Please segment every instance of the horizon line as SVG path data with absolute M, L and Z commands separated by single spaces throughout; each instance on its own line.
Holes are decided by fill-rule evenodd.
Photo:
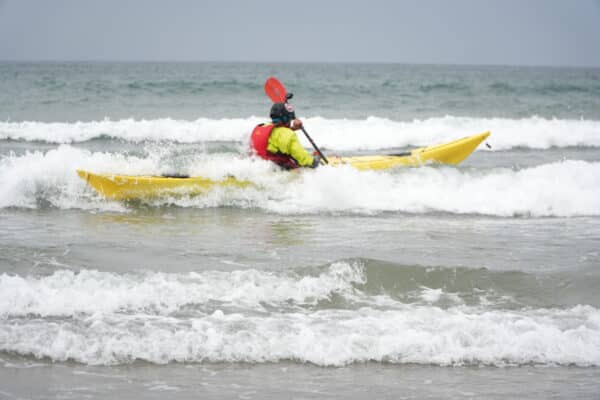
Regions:
M 139 63 L 186 64 L 184 63 L 197 64 L 274 64 L 325 64 L 359 65 L 386 65 L 441 66 L 469 66 L 492 67 L 556 68 L 586 68 L 593 69 L 600 68 L 600 64 L 525 64 L 475 63 L 427 62 L 391 61 L 292 61 L 256 60 L 201 60 L 179 59 L 52 59 L 48 58 L 38 59 L 0 59 L 0 63 L 92 63 L 121 63 L 125 64 L 130 63 Z

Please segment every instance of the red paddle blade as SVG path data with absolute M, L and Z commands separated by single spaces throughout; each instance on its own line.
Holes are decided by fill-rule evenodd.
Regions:
M 264 87 L 266 95 L 275 103 L 285 103 L 287 99 L 286 98 L 287 93 L 285 88 L 281 82 L 274 77 L 269 77 L 265 83 Z

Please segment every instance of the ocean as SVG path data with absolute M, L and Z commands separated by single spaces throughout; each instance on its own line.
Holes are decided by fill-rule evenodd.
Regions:
M 600 69 L 532 67 L 368 64 L 135 63 L 0 63 L 0 399 L 88 398 L 319 399 L 330 398 L 495 399 L 600 398 L 600 376 Z M 271 105 L 262 87 L 268 76 L 277 76 L 294 95 L 293 103 L 308 132 L 326 155 L 388 154 L 488 131 L 492 134 L 462 165 L 363 171 L 325 166 L 299 173 L 280 171 L 268 163 L 248 156 L 248 136 L 255 125 L 266 120 Z M 231 175 L 258 183 L 255 187 L 217 189 L 203 196 L 121 202 L 104 200 L 76 175 L 77 168 L 104 173 L 161 175 L 176 173 L 220 179 Z

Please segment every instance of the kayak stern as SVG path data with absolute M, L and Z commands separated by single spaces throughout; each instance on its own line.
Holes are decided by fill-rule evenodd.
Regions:
M 193 196 L 203 194 L 216 187 L 233 187 L 244 188 L 253 184 L 251 182 L 238 180 L 234 177 L 227 177 L 221 180 L 213 180 L 201 177 L 186 178 L 182 177 L 142 176 L 135 176 L 104 174 L 97 174 L 82 170 L 77 170 L 78 175 L 99 193 L 109 199 L 118 200 L 127 200 L 143 198 L 152 198 L 174 196 Z

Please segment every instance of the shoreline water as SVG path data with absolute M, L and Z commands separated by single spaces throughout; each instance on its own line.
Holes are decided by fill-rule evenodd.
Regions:
M 41 362 L 36 365 L 0 367 L 2 379 L 0 394 L 8 398 L 24 396 L 31 399 L 54 397 L 96 399 L 116 396 L 134 398 L 163 398 L 169 396 L 183 399 L 201 397 L 206 399 L 245 398 L 278 399 L 282 397 L 361 399 L 371 395 L 381 399 L 402 398 L 433 398 L 456 399 L 483 397 L 490 399 L 523 398 L 531 399 L 564 398 L 593 399 L 597 396 L 599 370 L 586 368 L 528 367 L 506 368 L 407 366 L 398 367 L 382 364 L 368 364 L 339 368 L 325 368 L 289 363 L 265 365 L 198 364 L 159 366 L 141 364 L 115 368 L 97 367 L 63 364 L 48 364 Z

